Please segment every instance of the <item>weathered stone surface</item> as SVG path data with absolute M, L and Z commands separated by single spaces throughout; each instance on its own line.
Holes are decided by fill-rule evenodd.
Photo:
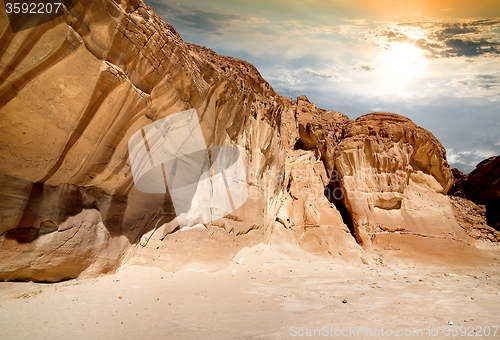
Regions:
M 454 182 L 448 193 L 450 195 L 451 195 L 459 197 L 464 197 L 465 195 L 465 186 L 467 179 L 467 174 L 462 173 L 459 169 L 455 168 L 451 169 L 454 178 Z
M 351 121 L 342 114 L 318 109 L 303 96 L 298 98 L 293 110 L 296 124 L 295 131 L 290 132 L 293 119 L 282 118 L 282 124 L 286 124 L 289 139 L 284 143 L 290 148 L 310 150 L 323 160 L 331 182 L 326 186 L 327 196 L 341 210 L 345 209 L 344 220 L 349 226 L 358 243 L 368 249 L 372 249 L 372 243 L 382 239 L 385 246 L 395 237 L 399 239 L 408 235 L 427 237 L 447 238 L 467 242 L 466 235 L 457 224 L 449 200 L 445 195 L 453 183 L 453 177 L 446 160 L 444 149 L 431 133 L 417 126 L 407 118 L 392 113 L 372 113 Z
M 466 184 L 467 196 L 474 200 L 485 202 L 500 202 L 500 156 L 494 156 L 496 157 L 491 157 L 479 163 L 473 171 L 468 175 Z
M 473 202 L 463 198 L 454 196 L 450 196 L 450 200 L 452 204 L 456 218 L 459 224 L 466 232 L 469 236 L 475 239 L 490 240 L 488 241 L 496 242 L 500 241 L 500 232 L 491 227 L 487 224 L 486 213 L 486 207 L 483 205 L 478 205 Z
M 11 263 L 1 262 L 0 271 L 9 279 L 34 277 L 38 280 L 55 280 L 78 276 L 85 266 L 77 266 L 66 273 L 46 254 L 36 275 L 13 269 L 30 267 L 29 256 L 40 254 L 39 247 L 59 247 L 58 239 L 38 235 L 65 222 L 89 208 L 99 211 L 104 229 L 98 232 L 109 234 L 110 240 L 125 237 L 111 266 L 114 270 L 120 265 L 122 251 L 134 251 L 144 235 L 176 219 L 170 194 L 145 194 L 134 188 L 126 143 L 134 133 L 152 122 L 187 109 L 196 108 L 206 146 L 231 146 L 241 151 L 243 164 L 248 171 L 249 197 L 246 203 L 226 218 L 217 220 L 206 228 L 218 228 L 224 235 L 218 245 L 240 235 L 254 235 L 251 230 L 262 229 L 274 222 L 273 198 L 282 184 L 266 179 L 268 172 L 278 173 L 283 170 L 285 154 L 279 136 L 278 97 L 251 64 L 231 58 L 219 56 L 209 50 L 184 43 L 175 30 L 141 2 L 81 1 L 65 15 L 34 28 L 12 33 L 5 11 L 0 14 L 1 48 L 0 73 L 0 171 L 3 183 L 1 197 L 1 257 L 11 259 Z M 72 252 L 86 254 L 92 263 L 102 256 L 102 246 L 82 243 L 73 247 Z M 246 241 L 227 247 L 218 247 L 221 258 L 227 259 L 242 247 L 262 239 L 261 233 L 255 239 L 245 236 Z M 200 242 L 198 253 L 185 251 L 190 261 L 210 262 L 203 249 L 210 253 L 215 249 Z M 34 243 L 24 243 L 22 248 L 12 246 L 13 233 Z M 189 241 L 206 240 L 207 234 L 190 232 Z M 26 257 L 13 255 L 31 250 L 33 254 Z M 168 247 L 165 256 L 178 250 Z M 186 233 L 181 233 L 175 240 L 182 240 Z M 103 266 L 103 273 L 111 269 Z M 140 246 L 138 253 L 147 249 Z M 170 243 L 170 234 L 164 240 Z M 170 233 L 178 233 L 174 227 Z
M 455 179 L 454 185 L 450 193 L 455 196 L 466 198 L 478 204 L 486 205 L 487 210 L 486 214 L 489 224 L 499 230 L 500 228 L 500 156 L 491 157 L 480 162 L 470 174 L 465 175 L 456 169 L 452 169 Z
M 350 213 L 350 220 L 358 242 L 369 248 L 373 240 L 392 238 L 395 233 L 427 236 L 460 238 L 448 200 L 441 194 L 447 191 L 451 184 L 451 175 L 444 157 L 444 149 L 430 133 L 418 127 L 407 118 L 392 114 L 374 113 L 359 118 L 345 127 L 344 138 L 334 151 L 336 176 L 344 194 L 342 201 Z
M 288 234 L 287 242 L 295 243 L 306 250 L 316 253 L 335 255 L 349 252 L 358 249 L 357 245 L 341 215 L 333 203 L 328 200 L 325 191 L 329 181 L 325 166 L 313 151 L 299 150 L 290 150 L 287 155 L 285 166 L 285 188 L 282 194 L 273 233 Z
M 452 175 L 445 158 L 445 150 L 432 134 L 416 125 L 407 118 L 395 114 L 383 113 L 373 113 L 361 117 L 345 126 L 343 133 L 344 138 L 334 149 L 335 169 L 338 173 L 339 183 L 344 193 L 343 202 L 350 213 L 350 217 L 357 240 L 366 247 L 370 247 L 371 243 L 379 238 L 391 238 L 393 234 L 407 234 L 464 240 L 465 236 L 457 224 L 448 198 L 444 195 L 452 185 Z
M 39 26 L 13 33 L 4 11 L 0 14 L 0 279 L 55 281 L 84 275 L 93 276 L 115 270 L 124 263 L 152 265 L 173 271 L 186 266 L 214 269 L 224 267 L 241 248 L 263 242 L 298 246 L 315 253 L 348 257 L 368 249 L 381 250 L 408 247 L 417 252 L 431 237 L 433 246 L 438 242 L 452 244 L 455 250 L 468 243 L 468 237 L 458 225 L 446 193 L 452 184 L 452 176 L 446 161 L 444 148 L 430 133 L 400 115 L 375 112 L 352 121 L 341 113 L 319 109 L 304 96 L 293 100 L 279 96 L 252 65 L 244 61 L 218 55 L 206 48 L 184 43 L 175 30 L 140 1 L 98 1 L 82 0 L 62 16 Z M 177 221 L 174 201 L 169 192 L 145 193 L 135 188 L 128 146 L 130 138 L 152 123 L 189 109 L 195 109 L 206 147 L 230 147 L 239 151 L 238 166 L 245 169 L 248 199 L 228 215 L 202 224 L 195 218 L 183 226 Z M 238 182 L 240 171 L 232 169 L 229 175 Z M 202 204 L 205 196 L 201 195 L 196 204 Z
M 2 236 L 2 263 L 0 275 L 0 280 L 33 280 L 53 282 L 63 279 L 78 277 L 82 273 L 89 276 L 112 271 L 120 264 L 125 252 L 124 246 L 127 242 L 125 237 L 112 237 L 102 222 L 100 212 L 94 209 L 85 209 L 80 213 L 70 217 L 60 224 L 48 219 L 41 222 L 39 228 L 19 228 L 11 229 Z

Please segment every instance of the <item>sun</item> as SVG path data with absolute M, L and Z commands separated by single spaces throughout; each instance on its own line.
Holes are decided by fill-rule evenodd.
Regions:
M 390 45 L 388 50 L 383 59 L 387 67 L 391 70 L 395 72 L 402 73 L 409 73 L 415 71 L 423 65 L 425 61 L 422 50 L 412 44 L 402 44 L 398 42 L 395 42 Z

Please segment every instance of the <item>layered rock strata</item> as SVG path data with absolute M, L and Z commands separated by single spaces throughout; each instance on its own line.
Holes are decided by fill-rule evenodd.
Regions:
M 195 234 L 163 229 L 162 239 L 167 250 L 161 254 L 166 258 L 182 254 L 179 263 L 202 261 L 211 262 L 210 254 L 225 263 L 243 246 L 261 241 L 265 226 L 274 221 L 273 200 L 282 184 L 266 178 L 268 172 L 279 173 L 283 167 L 285 156 L 279 133 L 279 98 L 250 63 L 219 56 L 209 50 L 184 43 L 175 30 L 141 2 L 81 1 L 61 17 L 33 28 L 13 33 L 4 11 L 0 16 L 1 42 L 0 108 L 1 126 L 0 136 L 2 187 L 1 251 L 0 279 L 32 279 L 52 281 L 78 276 L 82 272 L 92 275 L 116 268 L 134 252 L 147 252 L 143 236 L 171 223 L 176 217 L 169 194 L 146 194 L 135 189 L 126 145 L 132 134 L 154 121 L 195 107 L 207 146 L 231 146 L 240 150 L 247 171 L 248 199 L 245 205 L 224 218 L 204 227 Z M 92 210 L 92 218 L 85 223 L 67 222 L 74 216 L 86 215 Z M 95 232 L 105 239 L 108 249 L 104 252 Z M 87 242 L 75 243 L 74 235 L 86 235 Z M 98 264 L 105 257 L 109 258 L 111 266 Z M 183 244 L 186 250 L 178 250 L 173 244 Z M 44 268 L 33 274 L 29 268 Z M 57 257 L 65 261 L 52 261 Z
M 54 281 L 86 275 L 93 276 L 115 270 L 124 263 L 154 265 L 170 270 L 203 264 L 203 268 L 216 269 L 225 266 L 240 248 L 262 242 L 291 243 L 309 251 L 334 256 L 366 250 L 405 249 L 416 238 L 432 238 L 442 242 L 468 243 L 469 238 L 458 225 L 446 193 L 452 184 L 452 176 L 446 161 L 444 148 L 431 134 L 404 117 L 387 113 L 373 113 L 352 121 L 341 113 L 319 109 L 304 96 L 293 100 L 279 96 L 252 65 L 244 61 L 218 55 L 208 49 L 183 42 L 177 32 L 140 1 L 80 1 L 55 20 L 14 33 L 4 11 L 0 12 L 0 212 L 0 279 Z M 206 146 L 226 146 L 238 150 L 245 169 L 248 197 L 243 205 L 224 217 L 210 222 L 180 227 L 170 193 L 143 193 L 135 187 L 127 144 L 132 136 L 149 124 L 194 107 Z
M 294 111 L 297 115 L 295 134 L 288 132 L 293 140 L 287 144 L 295 149 L 315 150 L 318 159 L 322 159 L 330 179 L 325 193 L 340 211 L 345 211 L 349 214 L 344 219 L 358 243 L 366 249 L 401 249 L 401 245 L 406 243 L 411 244 L 413 239 L 421 237 L 468 242 L 465 233 L 458 225 L 448 198 L 444 196 L 453 184 L 453 176 L 446 161 L 445 150 L 430 132 L 417 126 L 407 118 L 391 113 L 372 113 L 351 121 L 341 114 L 330 111 L 319 110 L 304 97 L 299 97 Z

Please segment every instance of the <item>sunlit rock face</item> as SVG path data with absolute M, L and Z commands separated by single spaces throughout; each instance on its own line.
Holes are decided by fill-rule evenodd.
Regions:
M 245 167 L 239 149 L 231 146 L 206 146 L 195 109 L 190 109 L 169 116 L 156 121 L 142 128 L 133 134 L 128 143 L 129 156 L 135 187 L 140 191 L 146 193 L 169 193 L 175 212 L 180 229 L 200 224 L 205 224 L 223 217 L 242 206 L 248 198 Z
M 89 275 L 96 275 L 113 271 L 124 255 L 121 251 L 127 244 L 126 238 L 120 237 L 111 237 L 103 222 L 99 211 L 92 209 L 83 209 L 80 213 L 69 217 L 63 222 L 59 224 L 54 221 L 46 219 L 41 222 L 38 228 L 11 229 L 3 236 L 1 253 L 2 257 L 1 276 L 2 280 L 31 280 L 52 282 L 77 277 L 83 272 Z
M 328 194 L 324 190 L 328 190 L 329 178 L 324 164 L 314 151 L 302 150 L 288 150 L 285 166 L 285 189 L 281 196 L 280 203 L 273 230 L 275 236 L 272 242 L 276 244 L 290 243 L 295 244 L 310 252 L 338 257 L 348 255 L 359 248 L 348 227 L 344 222 L 341 214 L 333 202 L 328 199 Z
M 467 243 L 468 239 L 464 231 L 457 223 L 449 198 L 445 195 L 453 183 L 453 177 L 445 157 L 445 150 L 431 133 L 417 126 L 408 118 L 390 113 L 371 113 L 352 121 L 340 113 L 318 109 L 302 95 L 294 102 L 289 102 L 295 119 L 288 118 L 286 113 L 282 118 L 282 123 L 286 128 L 288 138 L 285 143 L 289 148 L 306 150 L 320 160 L 330 179 L 324 183 L 326 196 L 331 204 L 330 210 L 337 210 L 338 216 L 343 215 L 343 225 L 350 230 L 357 243 L 367 250 L 398 250 L 411 246 L 415 239 L 429 238 Z M 297 151 L 289 150 L 287 154 L 294 167 L 298 168 L 298 163 L 306 157 L 292 157 Z M 312 170 L 306 170 L 307 174 L 313 174 Z M 338 243 L 345 245 L 345 240 Z M 286 221 L 281 216 L 280 221 Z
M 340 205 L 341 212 L 336 206 L 334 196 L 342 197 L 341 188 L 333 188 L 330 184 L 335 177 L 329 167 L 334 164 L 331 152 L 335 144 L 341 139 L 343 125 L 350 120 L 344 115 L 337 112 L 319 109 L 304 96 L 300 96 L 295 101 L 283 97 L 281 115 L 281 135 L 286 152 L 283 190 L 277 205 L 278 209 L 270 242 L 280 246 L 296 245 L 310 252 L 336 257 L 341 256 L 345 258 L 352 256 L 359 259 L 358 255 L 359 247 L 351 231 L 346 223 L 348 212 Z
M 294 100 L 278 96 L 253 66 L 244 61 L 218 55 L 208 49 L 183 42 L 175 30 L 140 1 L 78 1 L 66 14 L 40 25 L 13 33 L 5 13 L 0 11 L 0 129 L 0 280 L 56 281 L 81 276 L 93 276 L 113 271 L 125 263 L 157 266 L 170 271 L 189 266 L 204 269 L 219 269 L 226 266 L 241 248 L 262 242 L 298 247 L 321 255 L 346 257 L 370 249 L 403 249 L 415 239 L 467 240 L 458 227 L 446 194 L 452 182 L 442 145 L 428 132 L 401 116 L 390 114 L 370 114 L 352 121 L 339 112 L 320 110 L 303 95 Z
M 90 275 L 116 269 L 125 261 L 141 261 L 142 253 L 148 261 L 159 254 L 167 261 L 160 265 L 168 269 L 176 263 L 205 262 L 225 265 L 240 248 L 261 241 L 265 228 L 274 222 L 273 200 L 283 185 L 267 173 L 283 173 L 285 154 L 279 134 L 279 98 L 251 64 L 231 58 L 219 56 L 209 50 L 184 43 L 175 30 L 140 1 L 80 1 L 66 14 L 38 26 L 13 33 L 4 10 L 0 19 L 1 43 L 0 108 L 1 203 L 0 278 L 55 281 L 78 276 L 83 272 Z M 213 157 L 209 172 L 199 171 L 209 178 L 222 174 L 216 168 L 224 168 L 229 188 L 238 194 L 217 213 L 203 195 L 214 182 L 193 180 L 195 198 L 183 206 L 173 184 L 171 192 L 143 192 L 134 184 L 128 142 L 137 131 L 174 114 L 193 109 L 200 138 Z M 61 227 L 76 215 L 86 220 L 85 226 Z M 179 230 L 178 215 L 186 227 L 199 226 L 189 233 Z M 162 238 L 162 251 L 151 245 Z M 68 255 L 66 261 L 59 261 L 63 253 Z M 176 214 L 175 202 L 183 213 Z M 93 218 L 85 219 L 91 210 Z M 184 244 L 180 250 L 173 244 Z M 219 190 L 227 195 L 225 186 Z M 237 151 L 230 154 L 224 148 Z M 83 237 L 86 242 L 74 242 Z M 105 256 L 107 262 L 99 266 Z M 243 182 L 242 190 L 236 183 Z
M 389 247 L 392 241 L 399 241 L 406 236 L 419 236 L 465 240 L 465 235 L 456 222 L 448 197 L 444 195 L 452 185 L 453 178 L 445 158 L 445 150 L 432 134 L 416 125 L 407 118 L 395 114 L 383 113 L 371 113 L 345 125 L 342 141 L 336 146 L 334 151 L 335 169 L 338 173 L 339 183 L 344 193 L 343 202 L 350 214 L 350 220 L 356 237 L 359 243 L 369 248 L 374 244 L 378 247 Z

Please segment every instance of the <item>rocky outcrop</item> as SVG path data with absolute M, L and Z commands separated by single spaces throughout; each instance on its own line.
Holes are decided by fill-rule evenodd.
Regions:
M 486 215 L 490 226 L 494 226 L 496 230 L 500 230 L 500 156 L 495 156 L 484 160 L 478 164 L 474 170 L 469 174 L 464 175 L 457 169 L 452 169 L 455 179 L 454 185 L 450 193 L 455 196 L 462 197 L 472 201 L 478 204 L 485 205 L 487 210 Z
M 279 133 L 279 98 L 250 63 L 220 56 L 205 48 L 185 44 L 174 29 L 140 1 L 81 1 L 69 11 L 65 8 L 65 15 L 35 27 L 13 33 L 4 11 L 0 15 L 1 44 L 0 107 L 1 126 L 0 141 L 1 203 L 0 257 L 11 259 L 0 263 L 0 279 L 29 279 L 54 281 L 77 276 L 104 256 L 109 258 L 110 265 L 100 267 L 102 273 L 118 268 L 124 259 L 149 256 L 149 245 L 140 245 L 141 239 L 164 225 L 169 225 L 176 216 L 169 194 L 147 194 L 136 190 L 132 177 L 127 143 L 133 133 L 152 122 L 187 109 L 195 108 L 207 146 L 231 146 L 241 151 L 248 178 L 248 201 L 242 208 L 194 233 L 163 228 L 164 258 L 173 257 L 183 252 L 170 244 L 181 243 L 187 248 L 182 263 L 211 261 L 207 253 L 215 253 L 226 262 L 241 247 L 261 241 L 264 230 L 274 222 L 273 200 L 283 184 L 267 178 L 267 172 L 278 173 L 283 170 L 285 155 Z M 88 210 L 99 211 L 99 216 L 90 220 L 88 242 L 74 243 L 75 235 L 59 228 L 70 219 Z M 52 260 L 57 253 L 50 249 L 73 253 L 86 262 L 68 271 L 65 263 Z M 105 237 L 110 248 L 105 253 L 93 232 Z M 31 258 L 39 257 L 37 275 L 21 268 L 33 267 Z M 223 236 L 216 240 L 213 227 Z M 100 270 L 89 269 L 87 273 L 93 275 Z M 166 267 L 173 266 L 174 258 Z
M 344 222 L 341 214 L 332 201 L 328 200 L 325 189 L 330 181 L 324 164 L 314 151 L 299 150 L 288 151 L 285 166 L 285 189 L 280 197 L 279 206 L 273 231 L 276 234 L 281 234 L 285 236 L 286 243 L 296 244 L 310 252 L 338 256 L 346 255 L 357 249 L 357 245 L 348 227 Z M 274 237 L 272 241 L 279 244 L 279 238 Z
M 448 193 L 450 195 L 456 196 L 459 197 L 464 197 L 465 195 L 465 187 L 468 175 L 463 173 L 458 169 L 456 168 L 452 168 L 454 169 L 451 169 L 453 177 L 454 177 L 454 181 L 453 185 Z
M 345 126 L 343 140 L 335 147 L 334 158 L 340 186 L 344 193 L 343 201 L 349 212 L 358 242 L 367 246 L 382 239 L 386 243 L 394 237 L 399 238 L 403 235 L 421 235 L 444 238 L 464 239 L 455 220 L 448 200 L 444 195 L 452 185 L 452 176 L 445 159 L 445 150 L 429 132 L 417 126 L 408 119 L 394 114 L 374 113 L 359 118 Z
M 54 281 L 85 275 L 93 276 L 115 270 L 124 263 L 160 266 L 168 271 L 201 263 L 203 268 L 216 269 L 225 266 L 240 248 L 262 242 L 281 244 L 291 243 L 312 252 L 333 256 L 345 256 L 367 250 L 403 249 L 416 238 L 432 238 L 466 244 L 468 237 L 458 225 L 446 193 L 452 184 L 452 176 L 446 161 L 444 148 L 431 134 L 404 117 L 387 113 L 373 113 L 352 121 L 341 113 L 319 109 L 304 96 L 293 100 L 279 96 L 252 65 L 244 61 L 218 55 L 206 48 L 184 43 L 175 30 L 140 1 L 84 1 L 64 8 L 64 15 L 29 29 L 13 32 L 5 12 L 0 12 L 0 208 L 0 279 Z M 210 222 L 195 223 L 195 219 L 183 218 L 191 224 L 179 223 L 170 192 L 147 193 L 137 190 L 127 142 L 151 124 L 188 109 L 195 109 L 206 147 L 221 146 L 237 150 L 245 169 L 248 197 L 244 204 L 227 215 Z
M 480 239 L 495 242 L 500 242 L 500 232 L 489 226 L 486 217 L 486 207 L 483 205 L 478 205 L 473 202 L 463 198 L 454 196 L 450 196 L 450 200 L 454 209 L 456 218 L 460 226 L 466 231 L 467 235 L 475 239 Z
M 83 209 L 79 214 L 70 217 L 60 224 L 48 219 L 42 221 L 39 228 L 32 228 L 27 229 L 15 228 L 7 231 L 2 246 L 2 279 L 7 280 L 15 280 L 57 281 L 64 279 L 77 277 L 83 272 L 92 275 L 113 271 L 124 255 L 115 253 L 117 249 L 124 249 L 127 240 L 117 237 L 111 237 L 103 222 L 99 211 L 94 209 Z
M 466 185 L 467 196 L 474 200 L 485 202 L 500 202 L 500 159 L 499 155 L 494 157 L 491 157 L 479 163 L 476 167 L 467 177 Z
M 467 237 L 456 222 L 450 202 L 445 195 L 452 185 L 453 178 L 447 164 L 444 149 L 431 133 L 417 126 L 407 118 L 395 114 L 385 113 L 372 113 L 351 121 L 341 114 L 323 111 L 312 116 L 303 109 L 299 109 L 297 119 L 299 126 L 295 148 L 314 149 L 323 160 L 330 178 L 327 188 L 328 197 L 341 210 L 348 211 L 348 217 L 343 219 L 349 226 L 358 243 L 369 249 L 382 249 L 391 248 L 391 243 L 411 242 L 410 238 L 419 237 L 440 238 L 467 242 Z M 298 97 L 297 106 L 313 106 L 307 103 L 307 99 Z M 309 121 L 300 115 L 310 116 Z

